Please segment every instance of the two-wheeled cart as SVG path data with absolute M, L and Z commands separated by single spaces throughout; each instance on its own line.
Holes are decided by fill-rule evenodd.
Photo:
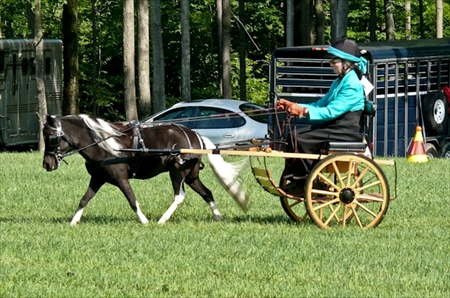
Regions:
M 227 149 L 202 150 L 190 149 L 181 149 L 181 153 L 212 154 L 217 154 L 235 156 L 249 156 L 252 161 L 252 171 L 257 181 L 265 190 L 273 195 L 280 197 L 282 206 L 289 217 L 295 221 L 304 221 L 308 216 L 321 228 L 328 229 L 339 226 L 343 228 L 353 223 L 364 229 L 374 227 L 381 223 L 388 209 L 391 198 L 388 181 L 380 165 L 395 166 L 395 160 L 374 159 L 364 155 L 367 144 L 363 142 L 359 143 L 338 143 L 330 142 L 326 154 L 307 154 L 276 151 L 264 145 L 252 147 L 251 150 Z M 284 192 L 280 187 L 288 182 L 282 178 L 278 179 L 279 184 L 272 174 L 266 161 L 271 158 L 290 158 L 313 159 L 318 161 L 309 174 L 305 187 L 304 197 L 295 197 Z

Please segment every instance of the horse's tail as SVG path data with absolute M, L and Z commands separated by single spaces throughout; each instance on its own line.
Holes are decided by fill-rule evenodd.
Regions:
M 250 201 L 248 197 L 240 183 L 240 179 L 238 177 L 239 173 L 246 163 L 228 163 L 223 159 L 221 155 L 217 154 L 208 154 L 207 156 L 211 167 L 215 175 L 221 184 L 227 191 L 241 208 L 246 213 L 249 209 L 249 203 Z M 208 138 L 202 137 L 204 143 L 207 149 L 215 149 L 216 147 Z

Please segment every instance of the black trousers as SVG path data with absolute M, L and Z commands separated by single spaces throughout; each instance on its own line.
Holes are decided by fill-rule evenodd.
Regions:
M 314 125 L 309 125 L 296 130 L 296 134 L 288 137 L 288 144 L 286 150 L 288 152 L 294 152 L 312 154 L 320 154 L 321 150 L 325 149 L 326 145 L 331 141 L 337 142 L 341 141 L 356 142 L 362 141 L 364 137 L 363 111 L 349 112 L 338 118 L 328 122 Z M 282 177 L 289 180 L 302 180 L 306 178 L 318 160 L 296 159 L 286 159 L 285 164 L 285 168 Z

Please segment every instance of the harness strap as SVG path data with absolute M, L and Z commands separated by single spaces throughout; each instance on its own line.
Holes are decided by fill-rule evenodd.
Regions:
M 189 146 L 189 149 L 193 149 L 191 141 L 188 136 L 184 128 L 185 128 L 185 126 L 177 124 L 174 123 L 174 125 L 180 129 L 183 133 L 185 137 L 188 142 Z
M 130 124 L 133 130 L 133 141 L 132 148 L 135 149 L 146 149 L 146 147 L 144 141 L 142 137 L 141 131 L 141 127 L 139 122 L 135 120 L 131 120 Z

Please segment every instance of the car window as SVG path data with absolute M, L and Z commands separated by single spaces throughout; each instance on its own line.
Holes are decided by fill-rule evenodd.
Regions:
M 157 117 L 155 117 L 154 121 L 163 122 L 171 122 L 183 125 L 188 127 L 192 126 L 193 121 L 196 113 L 197 108 L 195 107 L 181 107 L 183 108 L 178 108 L 170 110 L 165 113 L 162 114 Z
M 263 109 L 259 106 L 249 103 L 245 103 L 241 105 L 240 106 L 241 111 L 245 112 L 250 118 L 258 122 L 267 124 L 268 122 L 268 114 L 267 110 Z
M 227 110 L 214 108 L 210 107 L 200 107 L 199 112 L 195 126 L 196 129 L 206 129 L 233 128 L 243 126 L 246 122 L 244 118 L 237 114 Z

